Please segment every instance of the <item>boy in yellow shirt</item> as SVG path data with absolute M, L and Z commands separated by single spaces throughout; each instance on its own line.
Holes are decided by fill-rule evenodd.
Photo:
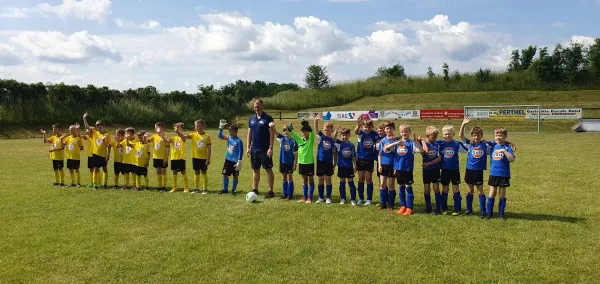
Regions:
M 165 125 L 163 122 L 156 122 L 155 127 L 156 133 L 148 138 L 148 143 L 153 143 L 154 150 L 152 154 L 153 162 L 153 166 L 156 170 L 157 174 L 157 191 L 166 191 L 167 181 L 167 174 L 169 151 L 170 153 L 169 145 L 166 138 L 164 133 Z
M 135 152 L 132 146 L 138 141 L 135 137 L 135 129 L 131 127 L 125 128 L 125 140 L 121 141 L 119 145 L 123 150 L 123 154 L 122 165 L 123 173 L 125 176 L 125 182 L 122 190 L 130 189 L 130 177 L 132 174 L 135 175 L 136 168 L 135 163 Z
M 179 172 L 183 175 L 184 192 L 189 192 L 188 179 L 186 173 L 185 148 L 185 140 L 178 134 L 182 133 L 183 124 L 184 123 L 180 122 L 173 125 L 175 132 L 179 135 L 168 138 L 168 142 L 170 145 L 170 149 L 171 169 L 173 172 L 173 187 L 171 191 L 172 193 L 177 192 L 178 178 L 177 173 Z
M 122 128 L 115 131 L 115 140 L 111 141 L 109 145 L 109 153 L 112 149 L 113 153 L 114 179 L 114 184 L 113 188 L 118 189 L 119 187 L 119 176 L 125 174 L 124 169 L 123 162 L 123 158 L 124 148 L 120 144 L 124 139 L 125 132 Z
M 90 127 L 87 121 L 88 112 L 84 112 L 83 118 L 86 129 L 89 129 L 91 133 L 91 137 L 94 144 L 93 151 L 93 156 L 94 172 L 92 181 L 94 185 L 94 190 L 98 190 L 102 181 L 105 189 L 109 188 L 108 187 L 108 182 L 107 163 L 110 158 L 109 152 L 107 146 L 110 144 L 111 140 L 110 134 L 106 133 L 105 125 L 103 121 L 99 120 L 95 123 L 95 127 Z M 100 177 L 100 169 L 102 169 L 103 173 Z
M 85 145 L 87 156 L 87 166 L 89 170 L 90 176 L 90 182 L 89 182 L 87 187 L 92 188 L 93 186 L 94 163 L 93 156 L 93 148 L 94 144 L 92 140 L 91 133 L 88 128 L 86 131 L 86 135 L 80 136 L 80 138 L 86 141 L 86 145 Z
M 81 161 L 80 154 L 81 150 L 83 150 L 83 144 L 82 140 L 79 135 L 78 130 L 79 124 L 69 126 L 70 135 L 63 139 L 63 148 L 65 148 L 65 153 L 67 161 L 67 168 L 69 171 L 71 183 L 68 187 L 80 187 L 80 174 L 79 170 Z
M 192 139 L 192 156 L 193 168 L 195 172 L 194 180 L 195 184 L 195 189 L 190 192 L 195 193 L 200 193 L 200 180 L 202 180 L 202 194 L 208 194 L 208 183 L 207 168 L 210 164 L 211 150 L 211 139 L 209 134 L 205 132 L 206 123 L 201 119 L 194 122 L 196 132 L 193 132 L 184 136 L 182 128 L 178 128 L 177 134 L 184 142 L 188 139 Z
M 136 191 L 143 190 L 141 183 L 141 178 L 144 177 L 145 185 L 145 189 L 148 190 L 149 181 L 148 178 L 148 166 L 150 154 L 150 148 L 149 148 L 146 140 L 147 136 L 145 131 L 140 131 L 137 133 L 138 141 L 133 144 L 133 150 L 135 153 L 135 173 L 136 175 L 135 180 L 135 184 L 132 190 Z
M 47 131 L 41 128 L 40 131 L 43 135 L 43 142 L 52 144 L 49 151 L 50 153 L 50 158 L 52 161 L 55 182 L 54 182 L 53 186 L 64 186 L 64 147 L 62 141 L 65 137 L 65 135 L 61 133 L 61 127 L 59 123 L 52 125 L 52 130 L 54 135 L 48 138 L 46 137 Z

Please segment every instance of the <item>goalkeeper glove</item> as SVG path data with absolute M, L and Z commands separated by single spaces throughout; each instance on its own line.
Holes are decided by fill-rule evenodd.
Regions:
M 291 122 L 290 125 L 289 123 L 286 127 L 288 131 L 289 132 L 293 131 L 293 127 Z
M 235 170 L 239 172 L 240 171 L 241 171 L 242 166 L 242 162 L 243 161 L 239 160 L 238 161 L 235 165 Z
M 221 119 L 219 123 L 219 129 L 223 129 L 227 123 L 228 122 L 224 119 Z
M 305 130 L 309 132 L 312 132 L 312 128 L 310 126 L 308 121 L 302 121 L 301 124 L 302 126 L 302 130 Z

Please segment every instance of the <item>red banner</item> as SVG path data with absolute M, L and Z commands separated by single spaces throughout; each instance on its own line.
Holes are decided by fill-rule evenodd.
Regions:
M 420 110 L 420 119 L 463 119 L 464 117 L 464 109 L 460 109 L 456 110 Z

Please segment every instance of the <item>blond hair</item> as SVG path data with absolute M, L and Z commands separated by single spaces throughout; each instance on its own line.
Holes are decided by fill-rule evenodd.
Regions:
M 495 134 L 500 133 L 504 135 L 506 138 L 507 134 L 507 130 L 505 128 L 499 127 L 501 128 L 496 128 L 494 132 Z
M 374 126 L 374 124 L 372 120 L 368 119 L 364 121 L 364 123 L 365 127 L 369 127 L 373 128 Z
M 332 123 L 328 122 L 324 123 L 323 126 L 324 130 L 326 128 L 333 128 L 334 126 Z
M 448 132 L 455 133 L 454 131 L 454 127 L 451 125 L 446 125 L 442 128 L 442 132 L 444 133 Z
M 426 134 L 427 136 L 432 135 L 437 135 L 439 134 L 439 130 L 434 126 L 428 126 L 426 129 Z
M 412 133 L 412 129 L 410 125 L 403 124 L 399 126 L 399 131 L 402 131 L 404 129 L 408 129 L 410 133 L 411 131 Z

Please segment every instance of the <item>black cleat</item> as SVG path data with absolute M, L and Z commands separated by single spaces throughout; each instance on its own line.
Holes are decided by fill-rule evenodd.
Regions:
M 217 193 L 219 194 L 226 194 L 230 193 L 226 190 L 222 190 Z
M 265 197 L 266 199 L 270 198 L 274 198 L 275 196 L 274 192 L 272 191 L 268 191 L 265 195 L 264 199 Z

